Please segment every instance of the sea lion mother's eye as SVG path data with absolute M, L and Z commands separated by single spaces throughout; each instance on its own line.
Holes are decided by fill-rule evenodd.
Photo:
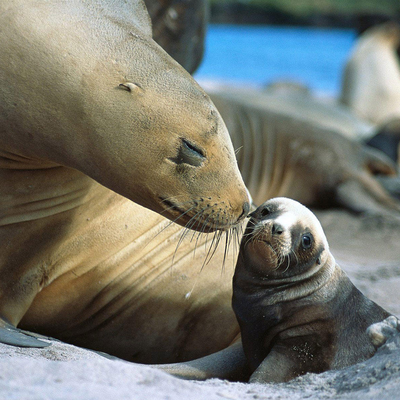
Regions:
M 170 158 L 170 160 L 177 164 L 185 164 L 193 166 L 198 167 L 202 165 L 206 159 L 205 153 L 202 149 L 190 142 L 184 139 L 181 139 L 181 144 L 178 151 L 178 155 L 174 158 Z
M 309 235 L 307 234 L 302 236 L 302 245 L 303 249 L 309 249 L 311 247 L 312 243 L 312 237 Z

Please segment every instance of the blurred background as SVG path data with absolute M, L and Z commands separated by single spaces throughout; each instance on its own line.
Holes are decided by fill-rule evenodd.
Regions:
M 340 90 L 341 75 L 346 61 L 358 35 L 370 26 L 389 20 L 400 21 L 400 0 L 219 0 L 211 0 L 204 59 L 195 75 L 196 79 L 206 87 L 221 83 L 261 87 L 275 81 L 293 81 L 307 86 L 317 94 L 321 95 L 336 96 Z

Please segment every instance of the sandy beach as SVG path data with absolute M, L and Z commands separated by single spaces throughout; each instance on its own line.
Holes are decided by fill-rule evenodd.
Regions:
M 194 400 L 235 399 L 377 399 L 384 400 L 398 398 L 400 391 L 400 334 L 388 341 L 370 360 L 339 371 L 330 371 L 320 374 L 309 374 L 285 384 L 267 385 L 235 383 L 214 379 L 203 382 L 184 381 L 147 366 L 138 365 L 119 360 L 112 360 L 93 352 L 52 340 L 52 345 L 44 349 L 25 349 L 0 344 L 0 398 L 10 400 L 17 399 L 42 400 L 75 399 L 154 399 Z M 370 298 L 396 315 L 400 315 L 400 222 L 387 218 L 356 216 L 340 210 L 316 211 L 324 227 L 333 255 L 359 289 Z

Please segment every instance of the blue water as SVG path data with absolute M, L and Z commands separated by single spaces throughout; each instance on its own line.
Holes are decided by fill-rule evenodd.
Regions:
M 200 80 L 222 80 L 237 83 L 244 83 L 249 82 L 256 85 L 263 85 L 280 79 L 297 81 L 306 84 L 315 91 L 332 94 L 337 94 L 340 89 L 341 75 L 347 58 L 355 41 L 355 32 L 351 30 L 289 27 L 254 26 L 222 25 L 211 25 L 208 30 L 206 42 L 206 51 L 204 61 L 195 76 Z

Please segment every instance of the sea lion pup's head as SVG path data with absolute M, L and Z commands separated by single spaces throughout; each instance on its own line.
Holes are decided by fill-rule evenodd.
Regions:
M 292 278 L 297 275 L 301 276 L 313 274 L 328 262 L 335 263 L 329 251 L 329 246 L 321 225 L 315 215 L 308 209 L 297 201 L 282 197 L 269 200 L 256 209 L 250 216 L 251 218 L 248 224 L 242 241 L 239 262 L 243 262 L 247 271 L 251 272 L 253 278 L 260 277 L 264 279 L 279 279 Z

